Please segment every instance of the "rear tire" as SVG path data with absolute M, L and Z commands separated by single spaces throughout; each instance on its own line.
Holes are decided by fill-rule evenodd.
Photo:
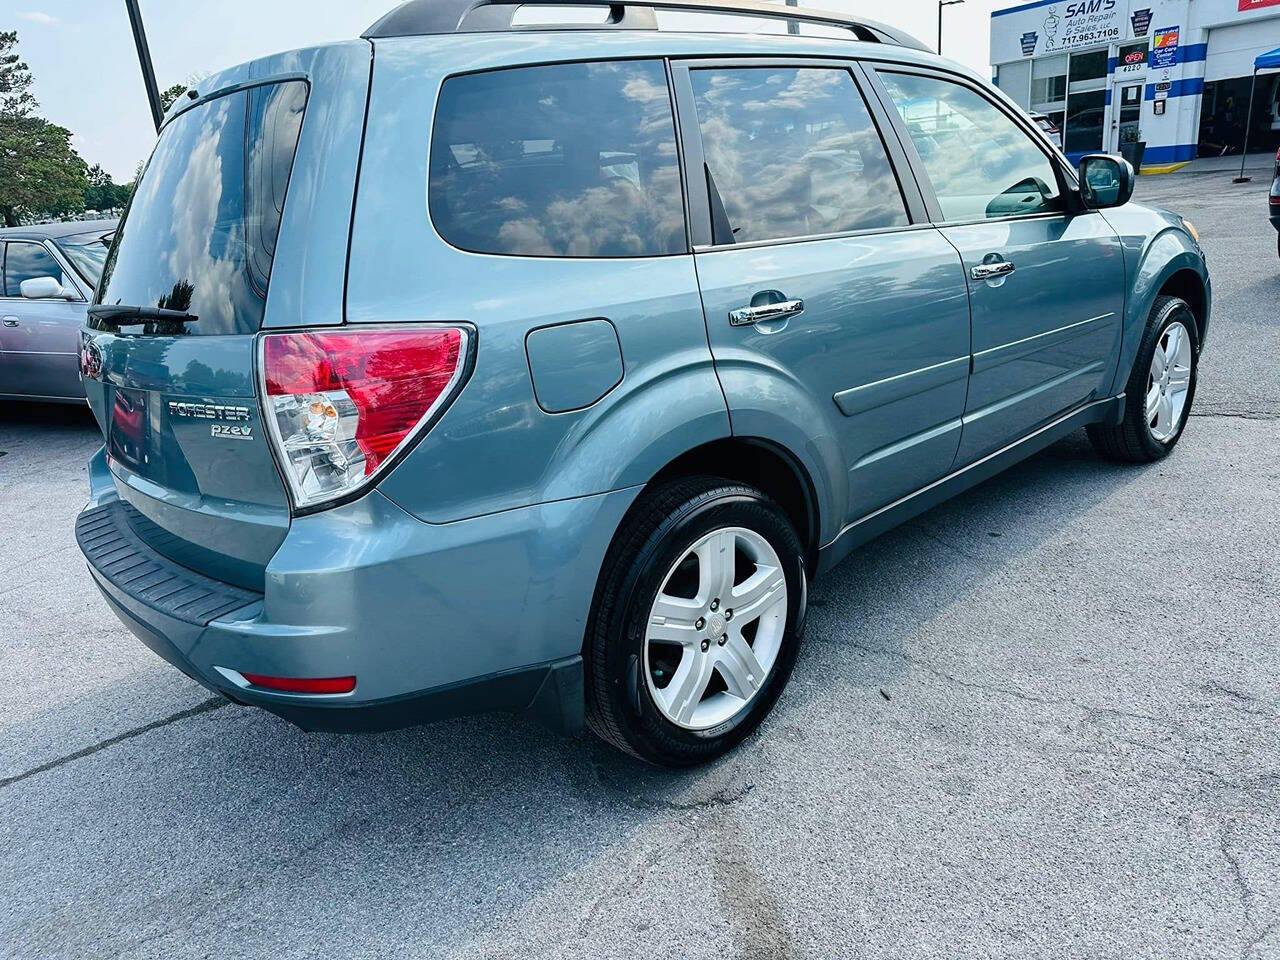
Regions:
M 1153 462 L 1166 456 L 1178 442 L 1190 412 L 1196 388 L 1199 349 L 1198 330 L 1191 308 L 1178 297 L 1160 296 L 1155 301 L 1127 383 L 1124 416 L 1120 425 L 1094 424 L 1086 428 L 1090 440 L 1101 454 L 1113 460 L 1136 463 Z
M 584 646 L 588 726 L 605 741 L 643 760 L 677 768 L 705 762 L 732 748 L 752 732 L 775 703 L 793 668 L 803 630 L 806 578 L 801 544 L 783 509 L 754 487 L 709 476 L 674 480 L 645 492 L 627 515 L 607 555 L 597 589 Z

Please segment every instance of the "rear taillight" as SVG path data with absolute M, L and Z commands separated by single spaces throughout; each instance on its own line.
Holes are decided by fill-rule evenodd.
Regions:
M 468 332 L 457 327 L 419 327 L 404 329 L 270 334 L 263 337 L 261 371 L 268 426 L 297 507 L 310 507 L 349 494 L 366 484 L 403 446 L 428 425 L 455 394 L 466 365 Z

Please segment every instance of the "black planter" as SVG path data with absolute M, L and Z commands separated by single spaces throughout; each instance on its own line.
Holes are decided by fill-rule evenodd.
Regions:
M 1134 141 L 1120 144 L 1120 155 L 1129 162 L 1133 168 L 1135 174 L 1139 174 L 1145 150 L 1145 141 Z

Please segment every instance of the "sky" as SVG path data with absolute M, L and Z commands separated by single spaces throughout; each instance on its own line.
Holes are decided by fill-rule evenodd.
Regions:
M 123 0 L 0 0 L 0 30 L 18 30 L 19 52 L 34 74 L 33 92 L 40 104 L 39 115 L 72 131 L 74 145 L 86 162 L 99 164 L 118 182 L 128 182 L 151 151 L 155 136 Z M 282 50 L 355 37 L 396 4 L 394 0 L 154 0 L 140 0 L 159 88 L 211 74 L 228 66 Z M 945 10 L 943 53 L 988 76 L 989 20 L 993 8 L 1010 5 L 1011 0 L 967 0 Z M 905 30 L 931 46 L 937 42 L 937 0 L 896 0 L 892 3 L 863 0 L 801 0 L 802 5 L 858 13 Z

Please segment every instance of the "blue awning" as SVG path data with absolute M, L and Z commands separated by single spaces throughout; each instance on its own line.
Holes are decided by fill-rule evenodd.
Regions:
M 1261 54 L 1255 60 L 1255 70 L 1274 68 L 1280 68 L 1280 48 Z

